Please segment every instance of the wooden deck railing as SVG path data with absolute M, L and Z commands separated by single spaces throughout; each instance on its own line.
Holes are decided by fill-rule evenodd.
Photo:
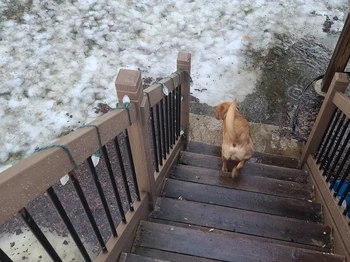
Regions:
M 324 216 L 325 224 L 332 226 L 334 234 L 334 249 L 335 253 L 343 255 L 349 260 L 350 258 L 350 243 L 349 214 L 350 204 L 349 197 L 350 185 L 349 181 L 350 163 L 350 98 L 344 93 L 349 85 L 348 75 L 344 73 L 336 73 L 325 98 L 312 130 L 301 158 L 301 166 L 310 173 L 311 183 L 315 185 L 316 189 L 316 200 L 324 205 Z
M 94 234 L 99 238 L 102 251 L 95 261 L 116 261 L 120 253 L 130 249 L 135 231 L 138 223 L 141 219 L 146 219 L 155 202 L 168 171 L 177 159 L 180 151 L 187 143 L 186 134 L 189 121 L 189 107 L 191 54 L 180 52 L 177 59 L 177 72 L 144 90 L 140 71 L 126 70 L 120 70 L 116 80 L 116 87 L 119 99 L 119 105 L 123 104 L 122 100 L 125 95 L 129 96 L 131 102 L 129 107 L 108 112 L 91 123 L 61 138 L 51 146 L 27 158 L 0 174 L 0 224 L 5 222 L 17 214 L 23 217 L 39 241 L 54 261 L 61 261 L 55 250 L 50 244 L 35 223 L 25 207 L 38 197 L 45 193 L 49 194 L 80 251 L 86 261 L 91 261 L 70 220 L 55 193 L 53 187 L 65 174 L 69 174 L 94 230 L 89 233 Z M 101 201 L 105 203 L 104 209 L 110 220 L 112 235 L 106 243 L 99 236 L 99 228 L 89 207 L 79 184 L 79 176 L 75 172 L 86 160 L 92 170 L 96 186 L 99 190 Z M 115 171 L 110 164 L 109 157 L 108 143 L 114 142 L 115 148 L 119 148 L 118 139 L 119 134 L 123 134 L 130 161 L 128 165 L 130 177 L 123 175 L 125 191 L 131 191 L 128 187 L 128 179 L 134 180 L 134 186 L 138 199 L 129 204 L 130 209 L 126 210 L 120 203 L 120 198 L 115 178 Z M 107 202 L 103 199 L 107 189 L 101 187 L 98 175 L 91 164 L 91 156 L 99 149 L 109 174 L 117 203 L 121 210 L 123 222 L 118 225 L 113 229 L 115 218 L 110 217 Z M 9 257 L 0 248 L 0 261 L 11 261 Z M 127 199 L 131 199 L 127 192 Z

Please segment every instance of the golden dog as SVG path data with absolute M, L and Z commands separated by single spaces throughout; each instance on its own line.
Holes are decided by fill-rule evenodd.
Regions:
M 227 172 L 227 168 L 226 166 L 228 160 L 235 160 L 239 161 L 238 165 L 232 169 L 232 179 L 238 176 L 240 170 L 243 166 L 252 156 L 254 151 L 254 147 L 252 141 L 250 133 L 250 125 L 248 121 L 240 114 L 238 109 L 236 99 L 232 102 L 227 102 L 219 104 L 216 108 L 215 116 L 219 120 L 223 120 L 223 131 L 222 154 L 222 171 Z

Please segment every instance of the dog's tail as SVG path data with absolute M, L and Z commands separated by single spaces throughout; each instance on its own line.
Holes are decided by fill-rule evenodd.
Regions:
M 235 132 L 234 121 L 237 105 L 237 103 L 236 98 L 231 104 L 227 112 L 226 119 L 225 118 L 226 124 L 226 126 L 228 134 L 231 140 L 234 141 L 236 140 L 236 136 Z

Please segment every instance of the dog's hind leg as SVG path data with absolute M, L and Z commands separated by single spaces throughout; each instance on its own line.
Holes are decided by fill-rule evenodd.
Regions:
M 223 172 L 227 172 L 228 171 L 227 168 L 227 161 L 222 155 L 222 170 Z
M 245 159 L 243 160 L 241 160 L 236 167 L 233 168 L 232 173 L 232 178 L 235 178 L 239 176 L 240 169 L 242 168 L 247 160 Z

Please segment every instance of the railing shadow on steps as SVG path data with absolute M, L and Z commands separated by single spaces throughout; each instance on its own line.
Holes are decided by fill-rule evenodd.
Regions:
M 310 182 L 315 186 L 316 200 L 324 205 L 324 218 L 325 224 L 333 227 L 334 243 L 334 253 L 344 255 L 350 262 L 350 230 L 349 226 L 350 194 L 350 178 L 349 174 L 350 170 L 350 130 L 349 126 L 350 122 L 350 97 L 344 93 L 349 86 L 349 76 L 345 73 L 336 73 L 334 76 L 305 147 L 300 162 L 301 166 L 310 173 Z
M 189 109 L 191 54 L 180 51 L 177 58 L 177 71 L 170 76 L 143 90 L 140 70 L 120 70 L 115 82 L 120 106 L 124 96 L 130 97 L 130 106 L 125 103 L 123 109 L 110 111 L 89 124 L 59 139 L 55 143 L 25 159 L 0 174 L 0 225 L 16 217 L 22 218 L 53 261 L 63 261 L 42 230 L 40 223 L 36 223 L 36 213 L 31 215 L 29 206 L 44 194 L 50 198 L 61 219 L 61 225 L 71 236 L 85 261 L 116 261 L 121 252 L 128 252 L 131 247 L 135 230 L 139 221 L 147 218 L 155 203 L 156 197 L 160 194 L 161 186 L 171 167 L 177 161 L 180 151 L 187 146 L 186 134 L 189 123 Z M 95 235 L 100 246 L 98 256 L 94 258 L 83 243 L 82 236 L 77 231 L 75 227 L 79 221 L 74 223 L 75 215 L 68 215 L 67 207 L 75 214 L 81 212 L 93 230 L 87 230 L 87 234 Z M 68 199 L 68 203 L 63 203 L 57 182 L 68 173 L 77 194 L 81 204 L 70 205 L 73 199 Z M 98 192 L 93 203 L 98 203 L 100 211 L 87 200 L 88 192 L 81 186 L 86 178 L 79 175 L 82 167 L 91 170 L 89 174 L 93 177 L 92 183 Z M 105 174 L 97 173 L 91 158 L 96 151 L 100 152 L 105 168 Z M 97 211 L 103 214 L 108 221 L 109 238 L 101 234 L 102 226 L 96 218 Z M 0 247 L 0 261 L 12 261 L 9 255 Z M 106 176 L 110 187 L 100 181 Z M 119 168 L 115 169 L 114 157 L 119 164 Z M 107 200 L 108 194 L 113 196 Z M 127 204 L 122 203 L 123 198 Z

